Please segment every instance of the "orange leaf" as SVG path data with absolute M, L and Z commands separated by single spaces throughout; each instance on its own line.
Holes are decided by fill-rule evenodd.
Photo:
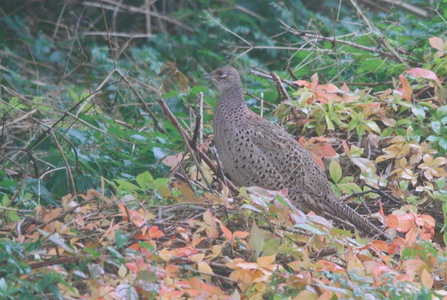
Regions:
M 436 74 L 432 71 L 421 68 L 414 68 L 412 69 L 404 71 L 414 77 L 419 78 L 423 78 L 435 80 L 435 81 L 440 82 L 440 81 Z
M 415 219 L 415 218 L 414 214 L 406 214 L 402 215 L 389 215 L 388 218 L 387 226 L 391 228 L 393 228 L 400 232 L 408 232 L 413 226 Z
M 196 238 L 192 240 L 191 245 L 192 247 L 196 247 L 200 242 L 206 239 L 205 237 L 199 237 L 201 238 Z
M 393 255 L 397 253 L 402 248 L 407 245 L 407 242 L 403 239 L 399 237 L 396 237 L 389 245 L 388 253 L 389 255 Z
M 295 81 L 296 84 L 300 86 L 304 86 L 308 88 L 311 88 L 311 84 L 307 81 L 303 80 L 299 80 Z
M 126 222 L 130 221 L 128 219 L 127 210 L 123 203 L 121 202 L 117 204 L 119 205 L 118 206 L 120 210 L 124 221 Z
M 139 242 L 135 243 L 131 244 L 133 245 L 128 246 L 128 249 L 135 250 L 133 251 L 138 251 L 140 247 L 139 244 Z
M 404 75 L 400 74 L 399 77 L 399 81 L 401 85 L 402 86 L 398 89 L 400 93 L 401 91 L 402 97 L 403 99 L 410 102 L 411 100 L 412 93 L 412 89 L 411 85 L 405 77 Z
M 435 221 L 433 217 L 428 215 L 423 215 L 418 217 L 417 224 L 421 226 L 422 226 L 422 230 L 421 235 L 422 239 L 426 240 L 430 240 L 434 235 L 434 233 Z
M 333 262 L 326 260 L 318 260 L 314 265 L 315 269 L 319 272 L 320 271 L 327 271 L 335 273 L 344 273 L 345 271 L 345 269 Z
M 49 222 L 53 221 L 58 218 L 62 209 L 63 208 L 56 208 L 48 211 L 47 212 L 44 217 L 44 221 L 45 223 L 49 223 Z
M 158 226 L 153 226 L 151 227 L 150 227 L 147 234 L 148 234 L 149 238 L 153 239 L 165 236 L 165 234 L 161 231 L 160 231 Z
M 378 250 L 383 251 L 388 251 L 389 247 L 387 243 L 383 241 L 374 241 L 370 244 L 373 244 Z
M 236 237 L 243 239 L 246 238 L 249 234 L 248 232 L 242 231 L 235 231 L 233 234 L 233 238 L 237 238 Z
M 219 222 L 220 227 L 224 234 L 226 238 L 227 239 L 231 241 L 233 241 L 233 235 L 232 233 L 223 223 Z
M 405 238 L 408 243 L 411 244 L 416 240 L 417 235 L 416 228 L 412 227 L 414 228 L 412 228 L 406 233 Z

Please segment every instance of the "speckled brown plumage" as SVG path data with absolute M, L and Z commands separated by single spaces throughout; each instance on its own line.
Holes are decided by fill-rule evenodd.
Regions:
M 294 137 L 272 123 L 249 110 L 244 100 L 240 77 L 238 73 L 234 68 L 228 66 L 219 68 L 207 75 L 217 86 L 220 91 L 220 96 L 214 115 L 214 138 L 216 147 L 224 168 L 234 183 L 240 186 L 257 186 L 275 190 L 289 188 L 289 198 L 296 207 L 306 213 L 312 210 L 319 214 L 328 214 L 349 221 L 359 230 L 369 235 L 379 234 L 386 237 L 383 232 L 339 199 L 332 190 L 324 173 L 307 150 L 300 145 Z

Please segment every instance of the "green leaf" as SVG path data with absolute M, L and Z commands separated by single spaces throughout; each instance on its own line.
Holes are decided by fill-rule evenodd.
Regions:
M 19 217 L 15 211 L 9 211 L 8 216 L 12 221 L 18 221 L 22 218 Z
M 329 168 L 329 172 L 332 180 L 336 183 L 338 183 L 339 182 L 342 175 L 342 170 L 338 162 L 337 162 L 333 159 L 331 159 L 331 162 Z
M 333 123 L 329 117 L 330 116 L 325 115 L 325 119 L 327 124 L 327 129 L 330 130 L 335 130 L 334 124 Z
M 365 132 L 365 130 L 364 126 L 357 126 L 356 128 L 357 134 L 359 139 L 361 139 L 361 138 Z
M 348 131 L 351 131 L 356 128 L 359 124 L 359 122 L 358 121 L 353 119 L 353 120 L 350 121 L 348 125 Z
M 431 123 L 431 127 L 434 132 L 438 134 L 442 133 L 441 132 L 441 127 L 442 125 L 440 121 L 432 121 Z
M 424 110 L 423 107 L 419 106 L 413 106 L 411 109 L 411 110 L 415 116 L 416 116 L 419 121 L 423 121 L 424 120 L 426 115 Z
M 339 184 L 337 185 L 341 191 L 345 192 L 346 194 L 361 193 L 362 191 L 362 189 L 357 184 L 350 182 L 352 183 L 347 183 Z
M 72 89 L 68 88 L 68 90 L 74 102 L 79 102 L 79 97 Z
M 404 118 L 405 119 L 401 119 L 396 122 L 396 126 L 405 125 L 410 123 L 412 122 L 408 119 Z
M 256 257 L 260 257 L 262 251 L 264 246 L 264 237 L 261 231 L 257 225 L 254 221 L 250 232 L 250 237 L 248 242 L 250 247 L 250 249 L 254 250 L 255 252 Z
M 127 246 L 128 242 L 130 238 L 130 235 L 128 234 L 123 234 L 121 230 L 117 230 L 115 236 L 116 244 L 119 249 L 124 247 Z
M 437 141 L 442 137 L 432 135 L 430 136 L 429 136 L 425 139 L 428 141 L 433 141 L 431 142 L 436 141 Z
M 141 190 L 141 188 L 131 183 L 121 179 L 115 179 L 115 183 L 116 182 L 119 184 L 118 189 L 122 190 L 123 191 L 137 191 Z
M 293 228 L 299 228 L 307 231 L 314 234 L 319 235 L 324 235 L 326 232 L 309 224 L 304 223 L 300 223 L 300 224 L 293 225 Z
M 366 121 L 363 123 L 370 128 L 372 130 L 378 133 L 382 132 L 381 131 L 377 124 L 373 121 L 370 120 Z
M 123 257 L 116 249 L 111 246 L 110 246 L 106 248 L 108 249 L 107 250 L 115 257 L 119 259 L 124 261 Z
M 156 178 L 151 184 L 151 186 L 157 189 L 163 186 L 168 186 L 168 185 L 171 180 L 168 178 Z
M 437 119 L 441 119 L 443 117 L 447 115 L 447 105 L 445 105 L 441 107 L 436 110 L 436 117 Z
M 152 244 L 146 242 L 142 242 L 138 245 L 141 247 L 149 250 L 152 252 L 154 252 L 156 250 L 153 246 Z
M 441 137 L 438 142 L 439 145 L 442 149 L 447 150 L 447 138 L 445 137 Z
M 446 178 L 442 177 L 436 180 L 436 185 L 439 190 L 441 190 L 445 187 L 446 183 Z
M 136 180 L 138 184 L 141 188 L 145 188 L 150 184 L 151 184 L 153 180 L 153 176 L 147 171 L 146 172 L 139 174 L 136 178 Z

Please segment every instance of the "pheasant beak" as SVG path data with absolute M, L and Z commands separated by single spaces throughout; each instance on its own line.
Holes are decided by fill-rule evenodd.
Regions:
M 203 79 L 210 80 L 213 78 L 213 73 L 210 73 L 206 75 L 203 77 Z

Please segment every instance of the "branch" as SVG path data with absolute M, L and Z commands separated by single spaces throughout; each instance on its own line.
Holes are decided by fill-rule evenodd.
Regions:
M 391 51 L 391 53 L 380 49 L 375 47 L 369 47 L 357 44 L 356 43 L 338 39 L 335 37 L 325 37 L 318 34 L 314 34 L 296 30 L 288 26 L 282 22 L 285 27 L 285 29 L 291 33 L 296 36 L 311 38 L 317 40 L 330 41 L 333 45 L 338 44 L 342 44 L 373 53 L 377 53 L 383 56 L 388 57 L 396 61 L 404 63 L 407 67 L 406 61 L 417 66 L 422 66 L 422 63 L 403 57 L 399 56 L 397 53 L 408 55 L 410 53 L 405 50 L 400 48 L 396 50 Z M 387 48 L 390 49 L 389 45 L 387 45 Z M 381 38 L 381 42 L 385 39 Z
M 163 99 L 159 98 L 157 101 L 167 116 L 170 121 L 176 128 L 180 133 L 184 140 L 187 147 L 192 155 L 193 151 L 191 145 L 192 141 L 186 132 L 172 113 L 169 108 L 166 104 Z M 232 183 L 221 176 L 217 168 L 208 156 L 198 147 L 193 147 L 195 148 L 195 152 L 199 154 L 199 156 L 210 168 L 222 182 L 228 182 L 228 186 L 234 191 L 238 189 Z M 198 166 L 198 171 L 202 169 Z M 205 179 L 204 175 L 201 176 Z

